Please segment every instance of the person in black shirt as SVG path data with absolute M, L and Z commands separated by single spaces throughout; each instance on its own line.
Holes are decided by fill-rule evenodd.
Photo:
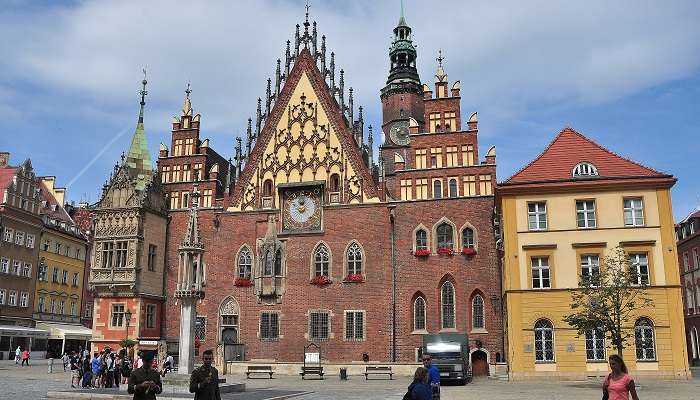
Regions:
M 70 357 L 69 361 L 71 373 L 71 387 L 76 389 L 76 385 L 79 386 L 81 373 L 80 362 L 79 358 L 73 350 Z

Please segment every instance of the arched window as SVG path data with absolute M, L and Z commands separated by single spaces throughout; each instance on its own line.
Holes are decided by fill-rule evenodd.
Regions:
M 271 179 L 266 179 L 263 185 L 263 196 L 268 197 L 272 196 L 272 192 L 273 184 Z
M 414 302 L 414 330 L 426 330 L 426 306 L 425 301 L 423 297 L 417 297 Z
M 581 162 L 575 166 L 572 172 L 573 177 L 588 177 L 597 176 L 598 174 L 597 168 L 592 164 L 588 162 Z
M 329 264 L 330 254 L 328 249 L 325 244 L 321 243 L 317 247 L 314 254 L 314 270 L 315 276 L 329 276 Z
M 239 253 L 237 265 L 237 275 L 238 277 L 250 279 L 251 278 L 252 264 L 252 259 L 250 251 L 247 247 L 244 247 Z
M 441 292 L 442 326 L 441 324 L 442 329 L 455 328 L 455 309 L 454 292 L 454 288 L 451 282 L 445 282 L 442 287 Z
M 347 274 L 362 274 L 362 252 L 360 246 L 354 241 L 348 248 L 346 255 L 347 259 Z
M 415 249 L 418 250 L 427 250 L 428 248 L 427 232 L 423 229 L 418 229 L 415 234 Z
M 453 248 L 453 229 L 451 225 L 445 222 L 444 222 L 437 226 L 437 245 L 438 249 L 449 249 Z
M 643 361 L 646 360 L 656 360 L 655 347 L 655 343 L 653 323 L 647 318 L 638 318 L 635 324 L 635 336 L 636 354 L 637 360 Z
M 451 198 L 458 197 L 457 180 L 453 178 L 449 180 L 449 197 Z
M 275 259 L 274 264 L 274 272 L 275 276 L 281 276 L 283 275 L 282 266 L 282 254 L 281 250 L 277 250 Z
M 472 329 L 484 329 L 485 325 L 484 324 L 484 303 L 483 298 L 479 295 L 475 295 L 472 301 Z
M 465 248 L 475 248 L 474 232 L 471 228 L 467 227 L 462 230 L 462 247 Z
M 221 335 L 221 341 L 227 344 L 231 344 L 238 343 L 239 339 L 239 315 L 240 311 L 239 306 L 236 300 L 230 297 L 228 297 L 221 305 L 219 310 Z
M 439 180 L 434 180 L 433 183 L 433 198 L 437 199 L 442 198 L 442 187 L 441 183 L 443 183 Z
M 335 173 L 331 175 L 330 180 L 330 191 L 333 192 L 339 192 L 340 190 L 340 179 L 338 174 L 336 173 Z
M 268 250 L 265 254 L 263 276 L 272 276 L 273 272 L 273 254 L 271 250 Z
M 534 326 L 535 348 L 535 360 L 541 362 L 554 362 L 554 336 L 552 324 L 547 320 L 541 319 L 536 322 Z

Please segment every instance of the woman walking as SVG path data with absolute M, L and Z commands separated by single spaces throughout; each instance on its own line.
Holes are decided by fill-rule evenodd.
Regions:
M 609 365 L 612 371 L 608 376 L 604 382 L 603 387 L 604 392 L 607 393 L 609 400 L 628 400 L 630 394 L 633 400 L 639 400 L 635 387 L 634 381 L 630 375 L 628 375 L 628 370 L 622 358 L 618 354 L 614 354 L 609 357 Z
M 418 367 L 415 372 L 413 382 L 409 385 L 407 393 L 404 395 L 403 400 L 429 400 L 433 399 L 431 386 L 429 384 L 429 378 L 428 369 L 424 367 Z
M 21 365 L 19 366 L 23 366 L 26 364 L 28 367 L 29 365 L 30 353 L 28 349 L 26 349 L 22 352 L 21 359 L 22 357 Z

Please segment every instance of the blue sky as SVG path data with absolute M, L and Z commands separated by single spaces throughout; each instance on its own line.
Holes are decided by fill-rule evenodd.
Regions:
M 0 149 L 10 151 L 15 164 L 30 156 L 39 175 L 56 175 L 60 185 L 68 185 L 68 199 L 95 201 L 118 156 L 127 148 L 136 122 L 141 69 L 147 65 L 149 84 L 145 125 L 154 160 L 160 141 L 169 143 L 171 117 L 180 112 L 186 83 L 191 80 L 193 106 L 202 116 L 202 136 L 211 138 L 212 147 L 228 157 L 233 155 L 234 137 L 244 132 L 247 117 L 254 113 L 256 97 L 263 96 L 266 79 L 274 74 L 275 60 L 283 56 L 286 39 L 292 39 L 295 24 L 303 21 L 303 2 L 282 0 L 187 2 L 168 1 L 34 2 L 0 0 L 0 35 L 6 39 L 0 66 L 0 118 L 3 122 Z M 564 126 L 570 126 L 619 154 L 679 177 L 673 190 L 674 214 L 680 219 L 699 204 L 700 180 L 693 165 L 700 152 L 696 117 L 700 102 L 700 1 L 595 1 L 577 2 L 543 1 L 472 2 L 445 0 L 438 2 L 406 0 L 406 19 L 413 29 L 422 81 L 432 84 L 438 50 L 442 48 L 450 81 L 461 80 L 463 114 L 478 110 L 481 152 L 496 144 L 499 181 L 507 177 L 538 154 Z M 366 120 L 378 127 L 381 117 L 378 96 L 388 71 L 387 48 L 399 11 L 399 1 L 315 1 L 311 1 L 311 15 L 346 74 L 346 85 L 355 87 L 355 105 L 364 105 Z

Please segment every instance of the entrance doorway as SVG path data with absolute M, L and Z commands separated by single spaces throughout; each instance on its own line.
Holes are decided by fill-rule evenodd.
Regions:
M 489 372 L 488 359 L 487 355 L 484 351 L 480 350 L 475 350 L 471 355 L 472 371 L 473 377 L 484 376 L 488 376 Z

